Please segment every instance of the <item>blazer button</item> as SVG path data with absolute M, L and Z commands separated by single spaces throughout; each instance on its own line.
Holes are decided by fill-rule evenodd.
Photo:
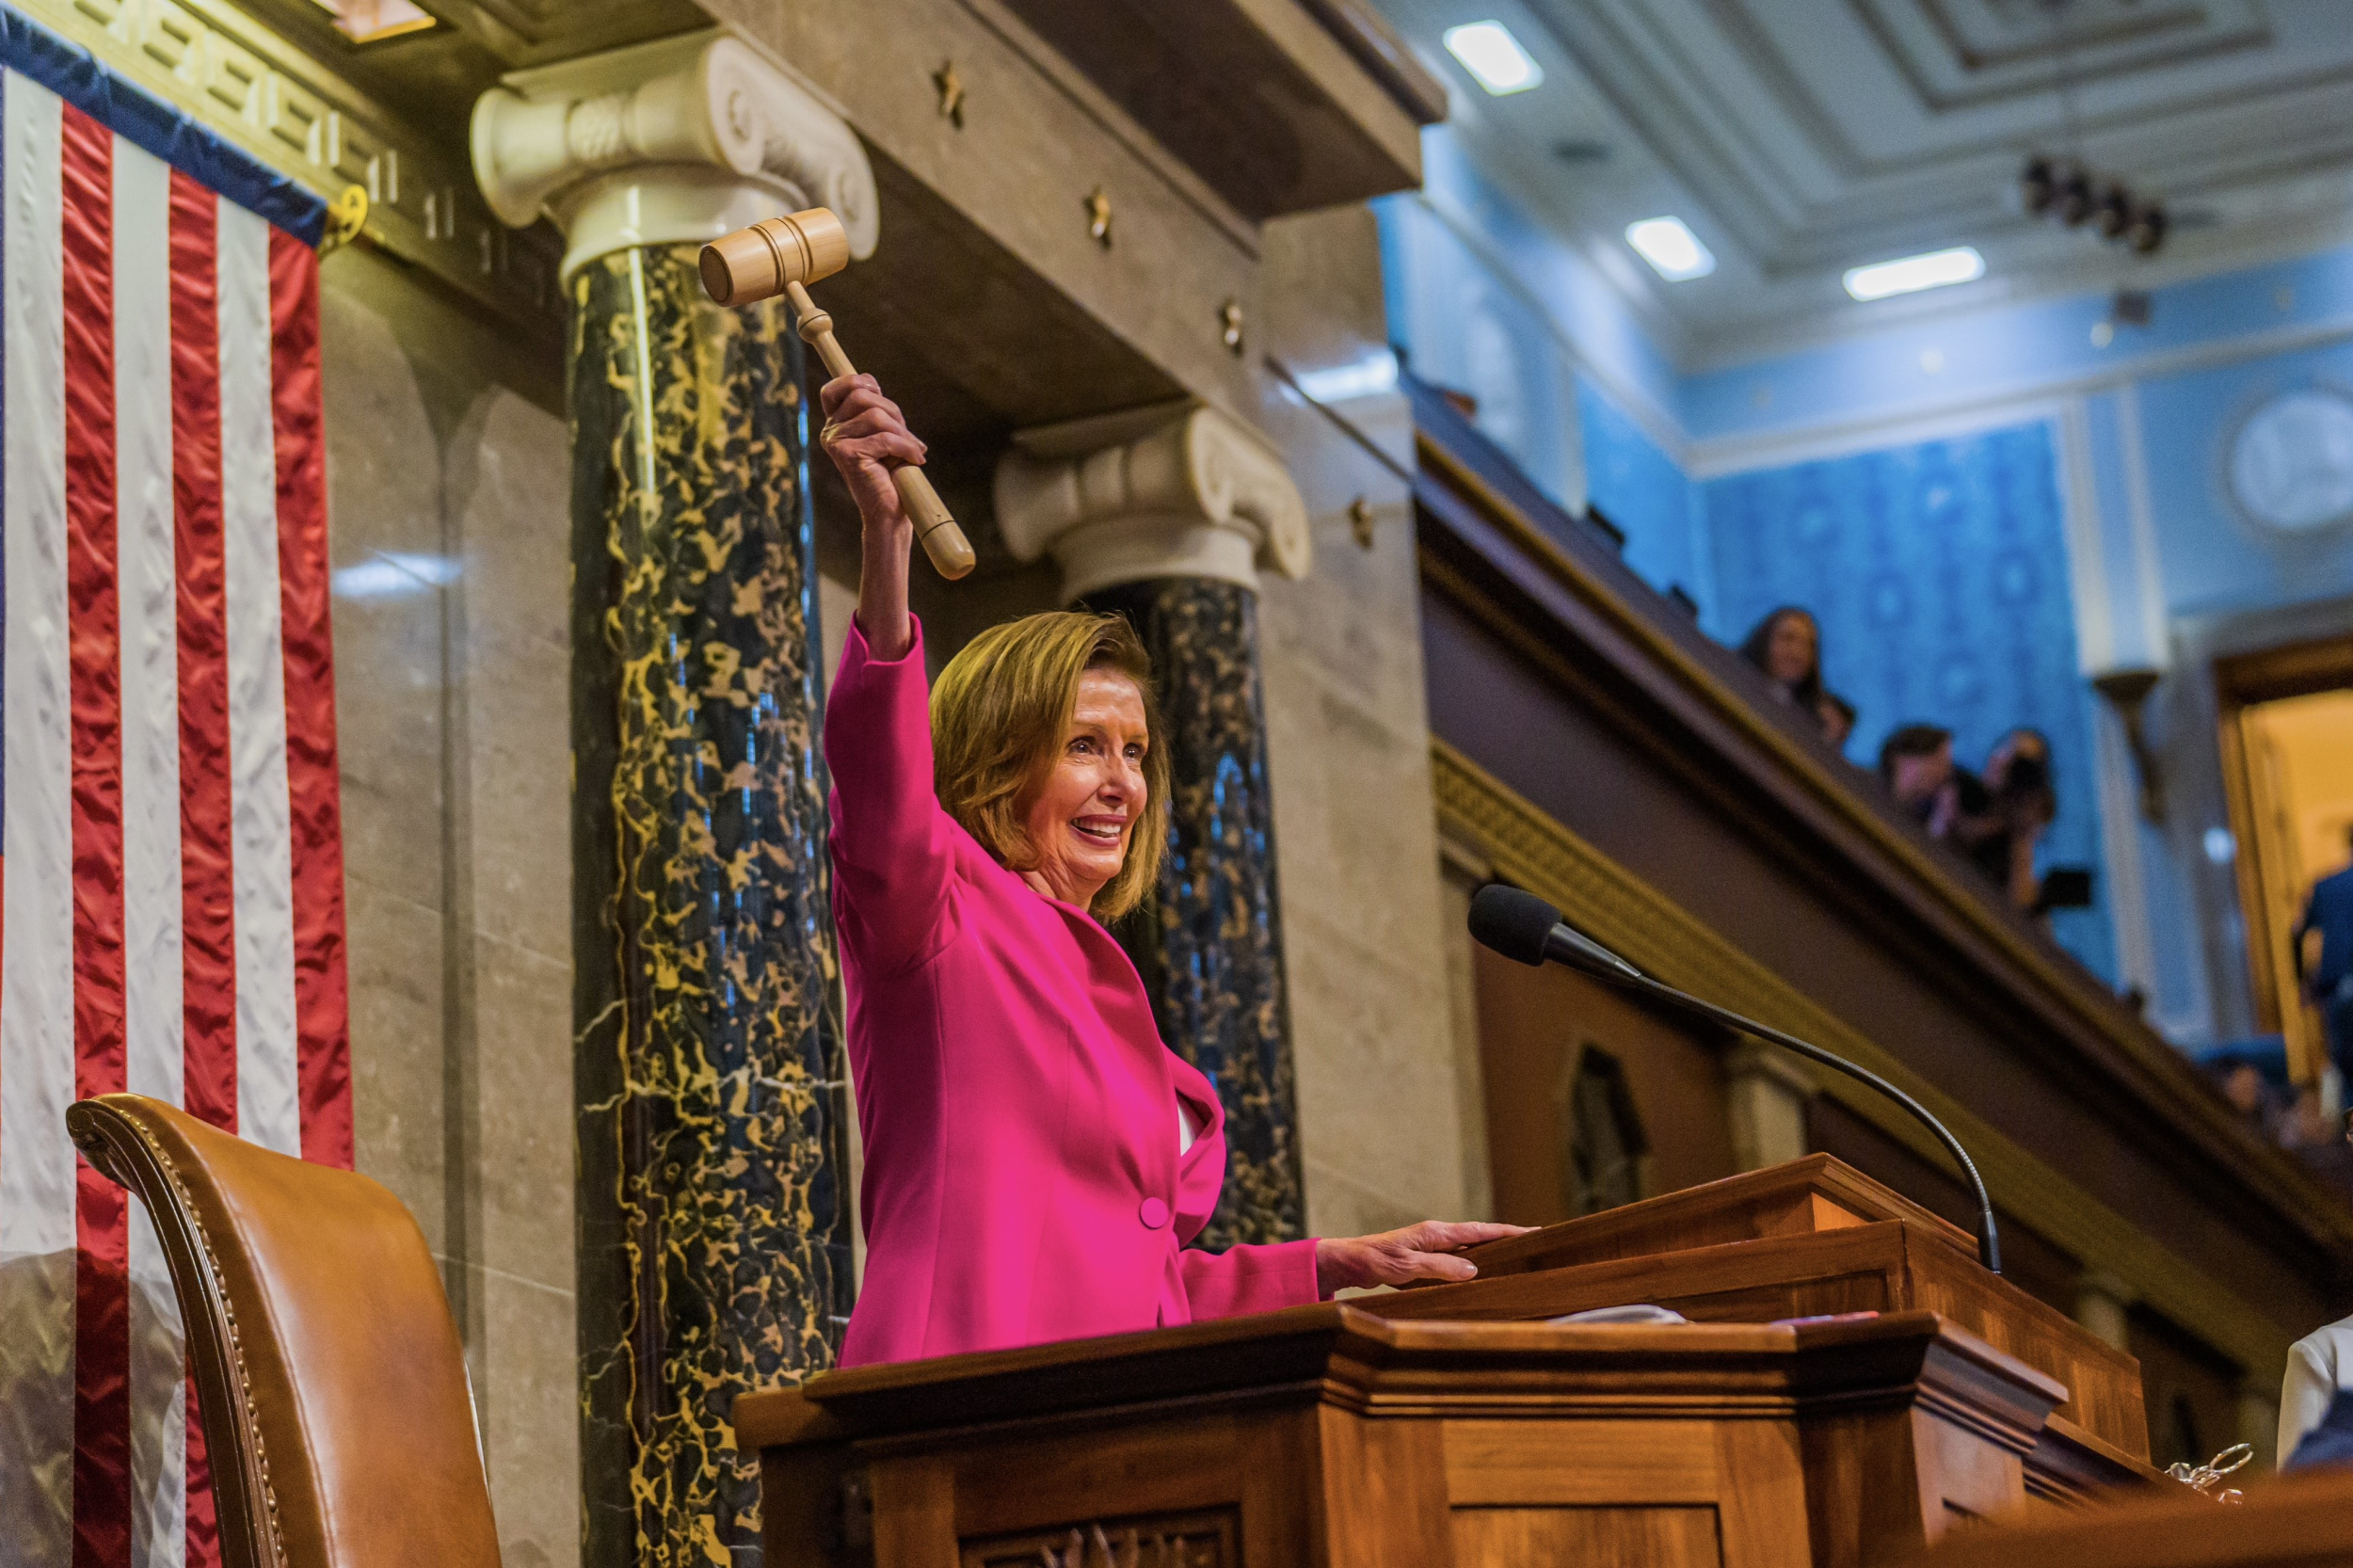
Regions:
M 1145 1228 L 1158 1229 L 1166 1224 L 1170 1218 L 1170 1210 L 1162 1200 L 1154 1196 L 1148 1196 L 1142 1200 L 1139 1210 L 1139 1218 Z

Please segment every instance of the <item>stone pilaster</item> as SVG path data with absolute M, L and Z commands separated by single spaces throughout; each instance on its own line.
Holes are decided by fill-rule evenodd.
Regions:
M 1012 551 L 1025 560 L 1050 552 L 1064 570 L 1064 598 L 1128 616 L 1152 655 L 1173 767 L 1170 840 L 1155 898 L 1122 923 L 1118 936 L 1137 964 L 1165 1039 L 1210 1076 L 1227 1111 L 1228 1164 L 1222 1204 L 1203 1240 L 1211 1246 L 1292 1239 L 1304 1234 L 1305 1212 L 1258 654 L 1256 576 L 1260 567 L 1299 577 L 1310 561 L 1305 505 L 1279 458 L 1257 435 L 1211 409 L 1179 407 L 1029 432 L 997 472 L 998 522 Z
M 1728 1050 L 1724 1063 L 1728 1115 L 1736 1161 L 1741 1171 L 1754 1171 L 1801 1158 L 1811 1152 L 1806 1125 L 1806 1106 L 1816 1089 L 1810 1075 L 1779 1048 L 1745 1040 Z
M 2278 1450 L 2281 1385 L 2279 1378 L 2250 1374 L 2243 1381 L 2239 1391 L 2237 1441 L 2250 1445 L 2255 1451 L 2247 1474 L 2250 1478 L 2260 1477 L 2277 1469 L 2281 1457 Z
M 2077 1323 L 2112 1349 L 2131 1353 L 2130 1312 L 2137 1294 L 2125 1281 L 2104 1271 L 2090 1270 L 2078 1277 L 2074 1316 Z
M 728 1414 L 735 1395 L 830 1366 L 852 1288 L 838 1086 L 842 1076 L 825 848 L 825 780 L 818 748 L 819 665 L 801 346 L 780 305 L 722 311 L 703 297 L 695 261 L 701 242 L 750 219 L 826 200 L 841 204 L 861 254 L 873 247 L 872 174 L 844 126 L 740 40 L 709 34 L 522 73 L 481 100 L 473 121 L 476 174 L 500 215 L 518 223 L 547 212 L 565 232 L 572 468 L 572 677 L 576 1149 L 584 1560 L 591 1568 L 672 1568 L 759 1560 L 757 1461 L 736 1450 Z

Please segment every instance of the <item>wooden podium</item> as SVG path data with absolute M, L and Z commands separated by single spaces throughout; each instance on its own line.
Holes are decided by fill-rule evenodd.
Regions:
M 2031 1483 L 2052 1496 L 2150 1476 L 2146 1412 L 2137 1361 L 2095 1337 L 2070 1318 L 1980 1268 L 1971 1235 L 1830 1155 L 1819 1155 L 1623 1207 L 1472 1251 L 1482 1277 L 1462 1285 L 1422 1288 L 1359 1301 L 1358 1307 L 1393 1320 L 1537 1320 L 1632 1302 L 1652 1302 L 1701 1321 L 1753 1321 L 1863 1311 L 1930 1311 L 2066 1386 L 2068 1394 L 2049 1423 Z
M 745 1395 L 735 1407 L 739 1444 L 760 1454 L 769 1568 L 1193 1568 L 1619 1563 L 1673 1568 L 1859 1568 L 1912 1558 L 1955 1523 L 2160 1478 L 2145 1464 L 2136 1365 L 1977 1267 L 1968 1237 L 1834 1160 L 1818 1157 L 1560 1225 L 1482 1250 L 1482 1280 L 1184 1328 L 825 1374 L 801 1388 Z M 1555 1324 L 1530 1319 L 1637 1300 L 1660 1302 L 1707 1322 L 1662 1326 Z M 1827 1311 L 1856 1316 L 1793 1325 L 1769 1320 Z M 2049 1372 L 2072 1368 L 2083 1391 Z

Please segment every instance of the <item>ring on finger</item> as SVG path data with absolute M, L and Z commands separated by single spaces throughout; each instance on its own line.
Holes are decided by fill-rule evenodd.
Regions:
M 840 427 L 838 422 L 827 421 L 821 429 L 819 438 L 821 445 L 829 446 L 834 443 L 840 434 Z

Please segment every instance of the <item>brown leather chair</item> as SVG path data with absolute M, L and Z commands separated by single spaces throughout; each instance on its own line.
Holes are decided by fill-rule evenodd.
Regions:
M 500 1560 L 462 1352 L 436 1264 L 411 1215 L 383 1186 L 360 1175 L 284 1157 L 221 1131 L 158 1100 L 112 1094 L 74 1104 L 67 1113 L 72 1138 L 94 1165 L 144 1201 L 162 1242 L 188 1335 L 218 1509 L 225 1568 L 494 1568 Z

